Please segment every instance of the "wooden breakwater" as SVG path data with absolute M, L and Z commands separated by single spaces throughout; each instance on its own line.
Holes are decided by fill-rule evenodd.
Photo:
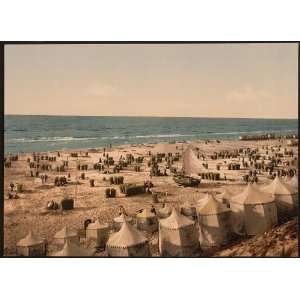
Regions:
M 269 134 L 251 135 L 243 135 L 239 136 L 239 140 L 247 141 L 252 140 L 256 140 L 254 141 L 261 140 L 280 139 L 298 139 L 298 135 L 294 134 L 286 135 L 276 135 L 273 133 L 267 133 Z

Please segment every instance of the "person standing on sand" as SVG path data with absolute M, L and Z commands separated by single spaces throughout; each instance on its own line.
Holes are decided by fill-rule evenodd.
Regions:
M 11 192 L 13 192 L 14 189 L 14 185 L 15 186 L 13 182 L 10 183 Z
M 151 212 L 155 214 L 156 216 L 156 210 L 154 206 L 155 205 L 151 205 Z
M 127 214 L 122 204 L 121 206 L 120 204 L 119 209 L 119 215 L 123 215 L 122 214 L 126 216 L 127 216 Z

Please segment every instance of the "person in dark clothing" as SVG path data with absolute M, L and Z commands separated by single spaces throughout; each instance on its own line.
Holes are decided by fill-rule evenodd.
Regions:
M 155 214 L 156 216 L 156 210 L 154 206 L 152 204 L 151 208 L 151 212 Z
M 86 219 L 84 222 L 84 227 L 85 231 L 86 229 L 91 222 L 92 224 L 92 220 L 90 219 Z
M 11 192 L 13 192 L 15 186 L 13 182 L 10 183 Z
M 137 214 L 144 212 L 143 211 L 143 209 L 139 209 L 137 212 Z
M 123 214 L 127 216 L 127 214 L 122 204 L 121 206 L 120 204 L 119 209 L 119 215 L 122 215 Z

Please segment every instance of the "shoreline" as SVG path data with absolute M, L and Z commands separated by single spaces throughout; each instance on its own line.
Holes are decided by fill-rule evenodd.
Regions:
M 34 153 L 42 153 L 47 154 L 45 153 L 66 152 L 74 152 L 79 151 L 84 152 L 82 151 L 88 152 L 88 150 L 95 150 L 100 151 L 105 148 L 106 150 L 110 149 L 109 145 L 111 144 L 113 148 L 136 147 L 154 147 L 157 145 L 187 144 L 200 143 L 207 141 L 210 143 L 217 143 L 217 141 L 224 142 L 236 142 L 240 143 L 245 142 L 264 142 L 280 140 L 298 139 L 298 133 L 297 138 L 293 138 L 289 137 L 287 138 L 277 137 L 269 139 L 242 139 L 234 137 L 235 138 L 227 138 L 205 139 L 193 139 L 185 140 L 163 141 L 154 142 L 134 143 L 127 143 L 123 144 L 113 143 L 107 143 L 106 145 L 94 147 L 77 148 L 59 148 L 54 150 L 42 151 L 30 151 L 8 152 L 4 151 L 4 156 L 13 155 L 28 155 Z M 4 145 L 5 148 L 5 142 Z
M 259 120 L 298 120 L 298 117 L 287 117 L 283 118 L 259 117 L 261 118 L 253 117 L 232 117 L 234 116 L 225 117 L 221 116 L 219 117 L 211 116 L 213 117 L 205 116 L 158 116 L 136 115 L 105 115 L 99 116 L 101 115 L 54 115 L 38 114 L 32 115 L 34 114 L 4 114 L 4 117 L 11 117 L 9 116 L 18 117 L 77 117 L 81 118 L 79 117 L 105 118 L 107 117 L 110 118 L 114 117 L 119 118 L 173 118 L 180 118 L 201 119 L 241 119 L 250 120 L 254 119 Z

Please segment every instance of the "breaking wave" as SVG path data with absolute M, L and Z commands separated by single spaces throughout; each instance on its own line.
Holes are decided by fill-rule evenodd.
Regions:
M 31 138 L 33 139 L 25 138 L 18 138 L 9 140 L 7 141 L 14 142 L 33 143 L 36 142 L 63 142 L 74 141 L 93 140 L 98 138 L 92 137 L 42 137 L 40 138 Z

